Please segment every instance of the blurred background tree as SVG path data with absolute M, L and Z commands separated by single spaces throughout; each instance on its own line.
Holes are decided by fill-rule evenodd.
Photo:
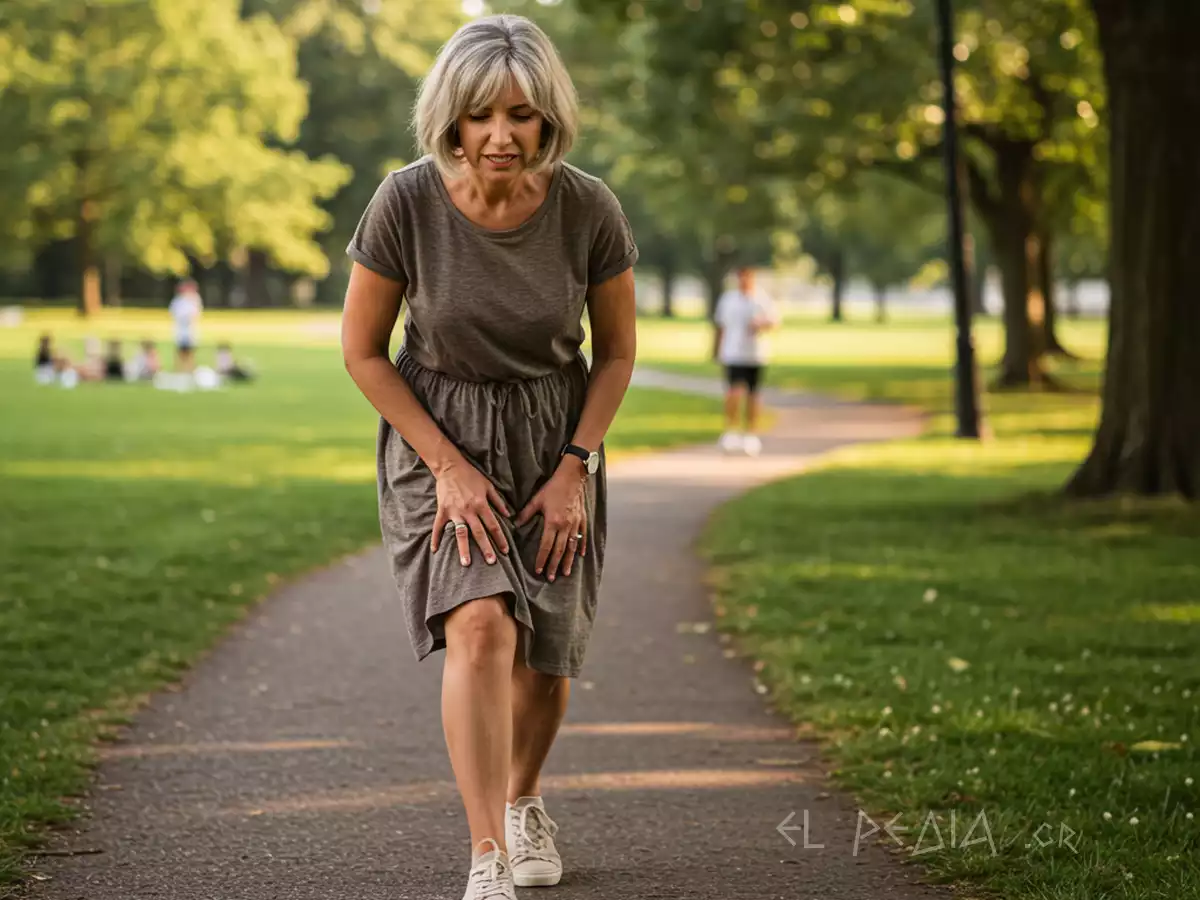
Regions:
M 0 223 L 4 260 L 19 264 L 51 242 L 71 240 L 76 257 L 81 309 L 93 312 L 101 303 L 101 268 L 106 266 L 114 299 L 122 265 L 127 259 L 154 273 L 186 273 L 191 259 L 214 262 L 253 248 L 280 266 L 318 276 L 327 273 L 328 261 L 311 236 L 329 222 L 318 202 L 334 195 L 347 179 L 349 170 L 332 158 L 314 159 L 286 146 L 294 142 L 307 112 L 306 89 L 296 70 L 294 41 L 267 17 L 242 18 L 234 0 L 160 0 L 151 3 L 110 0 L 106 2 L 11 0 L 0 30 L 0 153 Z

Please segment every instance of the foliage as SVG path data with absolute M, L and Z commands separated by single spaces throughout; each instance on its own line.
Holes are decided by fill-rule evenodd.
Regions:
M 329 216 L 328 227 L 317 237 L 334 270 L 321 287 L 325 301 L 340 302 L 350 267 L 343 254 L 349 237 L 385 173 L 412 161 L 417 153 L 409 122 L 420 78 L 431 67 L 436 49 L 465 19 L 457 0 L 381 0 L 375 4 L 343 0 L 247 0 L 247 11 L 269 15 L 298 45 L 298 73 L 309 88 L 309 109 L 298 134 L 297 147 L 311 157 L 336 156 L 352 173 L 344 187 L 321 205 Z
M 9 0 L 0 27 L 0 239 L 9 265 L 48 240 L 76 236 L 86 257 L 98 252 L 123 253 L 154 272 L 185 272 L 189 256 L 210 260 L 222 259 L 243 248 L 263 249 L 279 267 L 323 275 L 328 263 L 311 236 L 329 222 L 317 202 L 332 195 L 347 179 L 346 167 L 331 159 L 314 160 L 286 147 L 296 139 L 306 112 L 305 85 L 297 78 L 294 41 L 264 16 L 242 20 L 237 0 Z

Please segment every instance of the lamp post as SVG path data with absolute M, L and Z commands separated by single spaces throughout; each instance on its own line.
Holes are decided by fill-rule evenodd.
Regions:
M 939 55 L 943 85 L 944 122 L 943 127 L 943 142 L 946 171 L 949 219 L 948 240 L 953 291 L 956 330 L 955 403 L 958 437 L 978 439 L 980 435 L 977 382 L 971 327 L 972 310 L 970 302 L 964 243 L 964 221 L 957 136 L 957 107 L 953 79 L 954 58 L 953 54 L 954 34 L 951 0 L 936 0 L 939 30 Z

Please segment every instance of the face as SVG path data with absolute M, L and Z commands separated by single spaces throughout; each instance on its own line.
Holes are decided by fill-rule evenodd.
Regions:
M 738 280 L 739 288 L 742 293 L 749 293 L 753 291 L 754 287 L 754 274 L 752 270 L 748 269 L 743 269 L 738 271 Z
M 513 179 L 524 170 L 538 153 L 544 119 L 530 104 L 515 82 L 510 82 L 508 89 L 487 108 L 470 110 L 458 120 L 459 134 L 464 157 L 470 166 L 488 180 L 503 181 Z

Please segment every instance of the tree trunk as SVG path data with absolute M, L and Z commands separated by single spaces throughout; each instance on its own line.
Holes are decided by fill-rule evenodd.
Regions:
M 973 315 L 987 315 L 988 311 L 985 300 L 988 269 L 987 261 L 980 249 L 980 242 L 974 234 L 967 234 L 967 238 L 969 250 L 968 266 L 971 277 L 971 292 L 970 299 Z
M 710 321 L 715 317 L 717 304 L 724 290 L 724 284 L 726 272 L 720 265 L 712 265 L 707 268 L 705 276 L 707 291 L 707 314 Z
M 830 259 L 829 271 L 833 280 L 831 302 L 831 311 L 830 318 L 832 322 L 840 322 L 844 321 L 843 302 L 846 279 L 844 253 L 839 248 Z
M 226 261 L 221 261 L 217 266 L 218 281 L 221 298 L 221 304 L 225 307 L 234 307 L 234 299 L 237 283 L 237 274 L 231 265 Z
M 1056 328 L 1057 322 L 1057 293 L 1054 276 L 1053 255 L 1053 240 L 1051 234 L 1043 228 L 1040 233 L 1039 278 L 1044 290 L 1045 302 L 1044 334 L 1043 339 L 1047 353 L 1068 360 L 1079 360 L 1078 356 L 1064 347 L 1058 339 Z
M 244 273 L 244 283 L 245 303 L 246 307 L 263 307 L 273 305 L 267 282 L 267 258 L 264 252 L 252 249 L 247 255 L 247 261 Z
M 873 284 L 875 304 L 876 320 L 879 324 L 885 322 L 887 318 L 886 302 L 887 298 L 887 286 L 882 284 Z
M 1081 316 L 1081 310 L 1079 292 L 1080 281 L 1073 279 L 1067 282 L 1067 302 L 1064 310 L 1067 317 L 1071 319 L 1079 319 Z
M 1038 190 L 1034 175 L 1033 144 L 1021 141 L 1007 141 L 995 146 L 1000 197 L 985 211 L 981 210 L 990 232 L 992 246 L 1001 277 L 1005 350 L 995 385 L 999 388 L 1051 387 L 1055 384 L 1044 368 L 1046 303 L 1041 271 L 1041 242 L 1035 226 L 1038 215 Z
M 673 301 L 677 278 L 677 273 L 674 259 L 668 256 L 661 267 L 660 271 L 662 288 L 662 302 L 661 313 L 664 318 L 674 318 Z
M 76 238 L 78 243 L 79 262 L 81 279 L 78 313 L 83 316 L 89 316 L 100 311 L 102 306 L 101 281 L 101 273 L 94 246 L 94 206 L 90 200 L 80 202 L 77 224 Z
M 705 268 L 705 279 L 708 290 L 707 302 L 708 306 L 707 312 L 710 322 L 715 315 L 716 307 L 721 295 L 724 291 L 725 278 L 732 267 L 735 257 L 732 251 L 719 249 L 719 240 L 713 246 L 712 255 Z
M 1200 284 L 1200 204 L 1200 167 L 1196 164 L 1194 123 L 1200 115 L 1200 71 L 1195 64 L 1194 35 L 1200 24 L 1200 7 L 1191 0 L 1143 0 L 1138 4 L 1108 0 L 1094 0 L 1107 81 L 1111 156 L 1110 207 L 1111 225 L 1109 339 L 1101 418 L 1090 455 L 1067 486 L 1072 495 L 1099 496 L 1117 493 L 1178 494 L 1193 500 L 1200 494 L 1200 401 L 1200 304 L 1195 296 Z

